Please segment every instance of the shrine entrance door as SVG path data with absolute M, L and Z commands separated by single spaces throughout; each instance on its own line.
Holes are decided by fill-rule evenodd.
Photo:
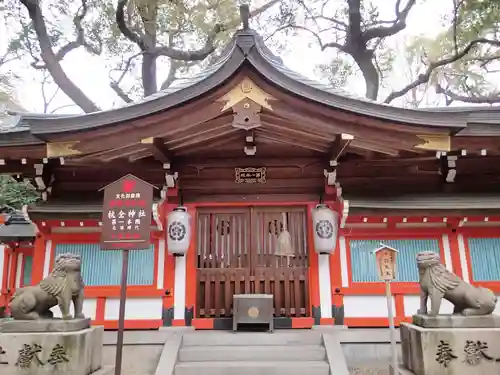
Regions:
M 240 208 L 215 208 L 199 209 L 197 216 L 197 299 L 195 316 L 199 318 L 232 317 L 232 303 L 234 294 L 264 293 L 274 295 L 274 317 L 301 317 L 310 316 L 308 266 L 307 216 L 305 207 L 244 207 Z M 289 241 L 285 241 L 289 234 Z

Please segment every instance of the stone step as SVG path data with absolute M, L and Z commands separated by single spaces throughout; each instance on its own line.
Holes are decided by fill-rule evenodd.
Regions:
M 294 345 L 268 346 L 213 346 L 209 347 L 201 346 L 191 346 L 180 348 L 178 360 L 182 362 L 219 361 L 321 361 L 326 360 L 326 355 L 325 348 L 319 345 Z
M 323 361 L 304 361 L 300 362 L 290 361 L 269 361 L 265 362 L 243 361 L 230 361 L 226 362 L 181 362 L 176 365 L 174 375 L 235 375 L 233 374 L 243 375 L 329 375 L 329 366 L 327 362 Z
M 262 332 L 238 332 L 236 333 L 224 331 L 220 332 L 203 332 L 200 331 L 187 333 L 183 335 L 183 346 L 267 346 L 271 345 L 275 346 L 292 345 L 322 345 L 322 338 L 320 333 L 311 331 L 291 332 L 278 331 L 273 333 Z

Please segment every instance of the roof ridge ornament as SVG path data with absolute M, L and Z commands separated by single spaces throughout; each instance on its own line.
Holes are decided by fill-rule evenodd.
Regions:
M 249 30 L 249 20 L 251 15 L 250 14 L 249 5 L 247 4 L 241 4 L 240 7 L 240 16 L 243 28 L 242 26 L 243 31 L 244 30 Z

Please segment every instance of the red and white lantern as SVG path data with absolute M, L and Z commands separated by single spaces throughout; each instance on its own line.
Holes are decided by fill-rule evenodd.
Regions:
M 168 214 L 167 237 L 167 249 L 169 254 L 182 256 L 186 254 L 189 248 L 191 239 L 191 217 L 186 207 L 178 207 Z
M 314 239 L 315 251 L 320 254 L 331 254 L 335 251 L 338 233 L 338 214 L 332 210 L 325 204 L 318 204 L 313 210 L 312 215 L 313 223 Z

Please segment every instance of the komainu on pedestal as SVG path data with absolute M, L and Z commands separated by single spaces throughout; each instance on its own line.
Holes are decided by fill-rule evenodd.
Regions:
M 447 270 L 445 266 L 440 263 L 440 257 L 437 253 L 431 252 L 422 252 L 417 255 L 417 264 L 419 272 L 421 289 L 419 314 L 434 316 L 438 315 L 443 297 L 454 305 L 454 314 L 461 314 L 467 316 L 492 314 L 496 307 L 497 298 L 491 290 L 481 287 L 475 287 L 467 283 L 451 272 Z M 431 305 L 431 309 L 429 314 L 427 308 L 427 300 L 430 299 Z
M 62 317 L 64 320 L 71 319 L 70 310 L 71 301 L 74 305 L 75 314 L 74 319 L 84 319 L 82 311 L 83 305 L 83 292 L 84 284 L 81 275 L 81 259 L 79 255 L 69 253 L 60 255 L 57 257 L 54 268 L 50 275 L 43 280 L 38 285 L 21 288 L 13 295 L 9 306 L 12 318 L 18 320 L 26 320 L 49 319 L 53 318 L 53 314 L 51 308 L 58 305 L 61 311 Z
M 57 257 L 53 271 L 40 284 L 19 289 L 13 296 L 9 305 L 12 319 L 0 323 L 0 375 L 87 375 L 96 373 L 101 369 L 102 353 L 103 327 L 90 327 L 90 319 L 85 319 L 83 312 L 83 291 L 84 285 L 81 275 L 81 257 L 75 254 L 64 254 Z M 55 318 L 51 310 L 55 306 L 60 307 L 62 319 Z M 69 314 L 72 302 L 74 307 L 74 318 Z
M 416 258 L 420 281 L 420 308 L 417 315 L 413 316 L 413 324 L 402 323 L 400 327 L 403 364 L 404 369 L 418 375 L 463 375 L 473 373 L 477 375 L 500 373 L 500 316 L 493 315 L 498 297 L 489 289 L 470 285 L 448 270 L 440 261 L 439 254 L 431 252 L 420 252 Z M 439 314 L 443 298 L 454 305 L 453 314 Z M 430 299 L 430 312 L 426 305 Z

